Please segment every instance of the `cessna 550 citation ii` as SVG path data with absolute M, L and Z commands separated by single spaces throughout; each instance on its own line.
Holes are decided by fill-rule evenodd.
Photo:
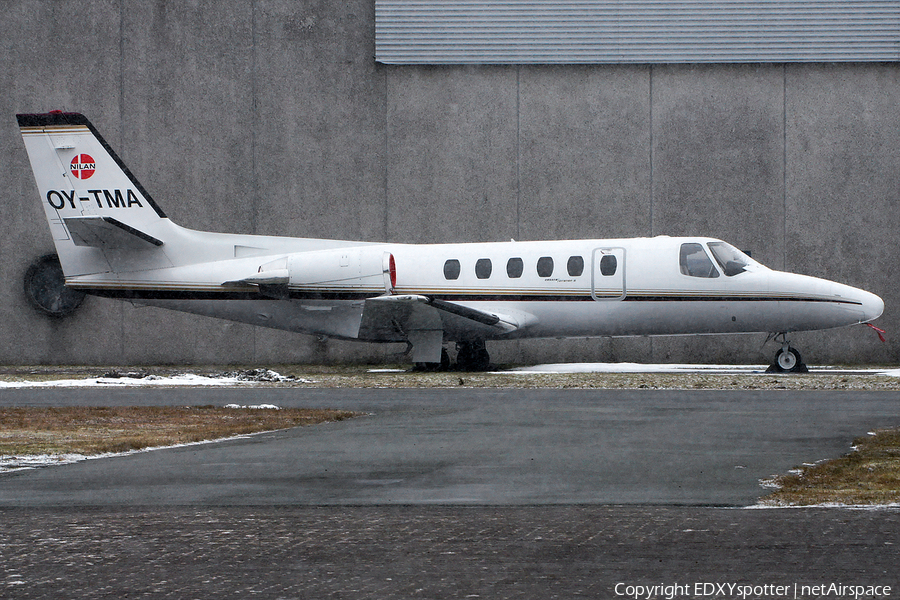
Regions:
M 366 342 L 405 342 L 411 347 L 412 361 L 422 368 L 448 368 L 450 358 L 444 344 L 456 343 L 459 368 L 486 369 L 489 363 L 485 340 L 575 337 L 750 333 L 767 333 L 781 339 L 774 366 L 785 372 L 800 368 L 801 358 L 786 338 L 791 332 L 832 328 L 869 322 L 882 315 L 883 301 L 874 294 L 839 283 L 769 269 L 728 244 L 717 239 L 668 237 L 493 243 L 419 244 L 377 243 L 200 232 L 175 225 L 86 118 L 78 113 L 18 114 L 17 117 L 67 286 L 88 294 L 284 330 Z

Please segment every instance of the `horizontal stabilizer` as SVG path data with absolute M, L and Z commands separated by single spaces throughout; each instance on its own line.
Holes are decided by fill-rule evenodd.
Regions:
M 106 249 L 143 249 L 162 246 L 162 241 L 108 216 L 80 216 L 64 218 L 64 222 L 71 235 L 73 243 L 77 246 L 96 247 Z

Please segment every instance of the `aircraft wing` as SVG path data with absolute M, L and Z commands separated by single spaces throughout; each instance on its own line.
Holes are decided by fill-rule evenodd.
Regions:
M 363 324 L 377 328 L 374 322 L 366 323 L 366 320 L 388 322 L 399 319 L 398 324 L 402 325 L 402 321 L 408 321 L 417 316 L 420 321 L 430 312 L 421 309 L 432 309 L 458 316 L 478 324 L 489 326 L 503 332 L 512 332 L 520 327 L 518 320 L 510 316 L 495 312 L 490 312 L 465 306 L 457 303 L 436 299 L 423 295 L 384 295 L 366 300 L 363 316 Z
M 506 316 L 498 313 L 479 310 L 451 302 L 424 297 L 419 298 L 425 298 L 424 302 L 438 310 L 459 316 L 474 322 L 493 327 L 504 332 L 512 332 L 519 328 L 518 321 L 509 316 Z
M 444 326 L 441 314 L 452 315 L 462 320 L 457 326 L 467 327 L 466 322 L 477 333 L 507 333 L 520 329 L 520 320 L 509 315 L 473 308 L 452 302 L 436 299 L 423 295 L 385 295 L 365 300 L 359 338 L 408 341 L 413 344 L 413 362 L 440 362 Z

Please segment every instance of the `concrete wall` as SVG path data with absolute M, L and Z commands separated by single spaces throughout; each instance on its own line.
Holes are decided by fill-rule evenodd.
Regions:
M 89 297 L 74 316 L 53 321 L 29 307 L 21 288 L 27 265 L 53 248 L 13 114 L 61 109 L 83 112 L 91 119 L 175 222 L 192 228 L 266 234 L 412 242 L 478 241 L 695 234 L 725 238 L 771 267 L 830 278 L 873 291 L 885 298 L 886 345 L 864 327 L 793 336 L 808 362 L 896 363 L 900 358 L 893 265 L 899 263 L 897 198 L 900 193 L 900 116 L 894 104 L 900 93 L 898 64 L 797 65 L 385 67 L 374 63 L 374 3 L 369 0 L 216 2 L 15 0 L 5 3 L 0 32 L 5 58 L 0 69 L 0 115 L 6 115 L 0 136 L 6 185 L 0 187 L 0 213 L 6 234 L 0 240 L 0 363 L 235 363 L 393 360 L 402 347 L 340 343 Z M 584 360 L 768 362 L 773 346 L 760 350 L 764 336 L 497 342 L 489 347 L 496 362 Z

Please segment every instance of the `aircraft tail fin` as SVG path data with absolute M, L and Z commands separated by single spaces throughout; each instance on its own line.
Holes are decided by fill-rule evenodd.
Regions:
M 165 245 L 167 236 L 174 232 L 173 225 L 145 189 L 85 116 L 77 113 L 52 112 L 44 114 L 18 114 L 17 118 L 52 235 L 66 277 L 111 271 L 108 253 L 116 251 L 151 250 Z

